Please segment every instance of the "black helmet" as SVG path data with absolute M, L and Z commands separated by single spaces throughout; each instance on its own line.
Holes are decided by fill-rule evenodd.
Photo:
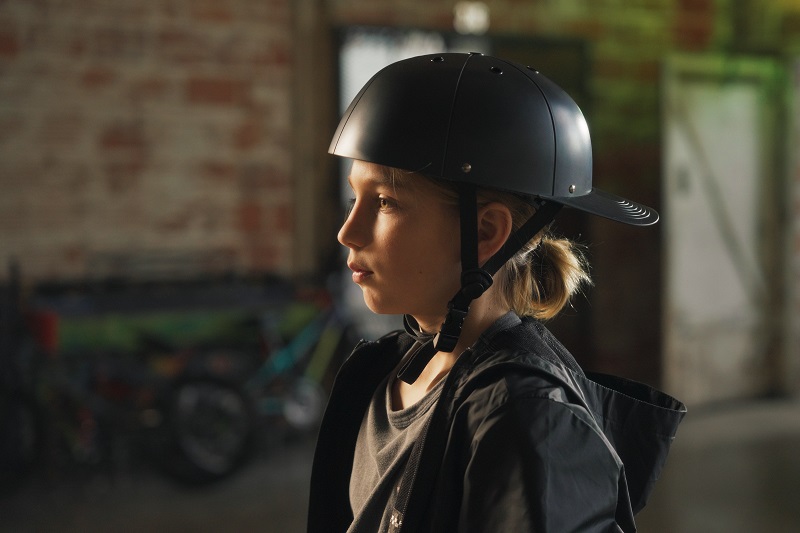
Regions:
M 658 221 L 658 214 L 652 209 L 592 187 L 592 156 L 589 129 L 581 110 L 568 94 L 540 73 L 528 67 L 484 55 L 451 53 L 415 57 L 394 63 L 377 73 L 359 92 L 342 117 L 329 149 L 332 154 L 412 171 L 453 181 L 506 190 L 552 201 L 628 224 L 649 225 Z
M 651 225 L 659 219 L 654 210 L 592 187 L 592 163 L 591 142 L 587 123 L 577 104 L 557 85 L 530 67 L 483 55 L 450 53 L 415 57 L 391 64 L 373 76 L 354 99 L 341 119 L 328 151 L 336 155 L 416 172 L 458 183 L 461 219 L 462 290 L 450 301 L 449 312 L 435 345 L 438 351 L 453 351 L 471 301 L 481 295 L 492 283 L 492 275 L 552 219 L 564 205 L 631 225 Z M 476 207 L 476 187 L 487 187 L 525 195 L 537 207 L 536 214 L 509 238 L 503 249 L 480 269 L 477 263 Z M 415 365 L 420 372 L 428 362 L 424 357 Z M 411 371 L 410 382 L 417 378 Z

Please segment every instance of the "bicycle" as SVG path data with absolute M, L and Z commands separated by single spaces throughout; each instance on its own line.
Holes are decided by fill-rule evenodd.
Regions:
M 212 375 L 186 376 L 176 383 L 166 411 L 171 437 L 170 453 L 166 456 L 171 473 L 183 481 L 195 484 L 211 483 L 230 475 L 249 460 L 259 420 L 281 418 L 294 430 L 304 432 L 311 430 L 321 419 L 327 395 L 326 389 L 333 369 L 337 368 L 344 354 L 353 344 L 352 327 L 342 316 L 327 294 L 321 292 L 317 297 L 316 310 L 308 321 L 286 341 L 279 333 L 280 322 L 273 313 L 263 317 L 264 337 L 270 348 L 262 365 L 245 381 L 237 383 Z
M 171 316 L 150 320 L 143 302 L 161 311 L 169 306 L 133 289 L 138 299 L 124 298 L 122 303 L 93 302 L 102 311 L 88 321 L 61 328 L 59 340 L 47 323 L 69 314 L 71 304 L 61 305 L 57 297 L 47 301 L 48 314 L 36 305 L 17 305 L 4 323 L 15 323 L 14 335 L 4 335 L 3 386 L 0 396 L 0 487 L 13 486 L 26 477 L 45 449 L 58 456 L 54 469 L 73 464 L 113 472 L 120 448 L 140 450 L 172 478 L 185 483 L 202 484 L 217 481 L 233 473 L 251 457 L 258 429 L 269 432 L 280 422 L 297 431 L 310 431 L 321 415 L 332 374 L 345 350 L 352 346 L 352 327 L 338 311 L 328 290 L 287 288 L 282 282 L 264 293 L 243 292 L 240 286 L 223 298 L 218 288 L 212 291 L 222 307 L 208 311 L 215 318 Z M 108 310 L 135 310 L 134 318 L 113 318 L 113 328 L 103 323 Z M 192 331 L 206 332 L 204 336 L 183 335 L 193 319 Z M 166 335 L 178 322 L 182 335 Z M 105 339 L 106 329 L 116 330 L 117 337 Z M 39 327 L 31 328 L 31 317 L 38 317 Z

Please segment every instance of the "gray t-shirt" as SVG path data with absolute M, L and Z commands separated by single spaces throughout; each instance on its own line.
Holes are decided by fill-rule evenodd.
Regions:
M 419 401 L 408 408 L 396 411 L 392 411 L 392 389 L 397 371 L 389 374 L 377 389 L 362 422 L 356 445 L 349 492 L 351 507 L 355 518 L 347 533 L 372 533 L 388 531 L 392 509 L 401 477 L 414 443 L 419 438 L 423 427 L 442 391 L 444 378 Z

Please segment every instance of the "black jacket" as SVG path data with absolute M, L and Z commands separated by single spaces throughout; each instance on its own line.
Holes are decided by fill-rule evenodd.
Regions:
M 531 319 L 518 320 L 489 339 L 483 338 L 461 356 L 448 375 L 425 436 L 419 444 L 404 475 L 408 501 L 396 532 L 582 532 L 635 531 L 633 515 L 644 506 L 648 495 L 659 474 L 685 408 L 680 402 L 644 385 L 614 377 L 584 374 L 564 347 L 538 322 Z M 395 367 L 414 339 L 398 331 L 377 341 L 360 343 L 339 372 L 320 431 L 312 472 L 308 533 L 344 533 L 353 519 L 348 498 L 354 448 L 361 422 L 376 386 Z

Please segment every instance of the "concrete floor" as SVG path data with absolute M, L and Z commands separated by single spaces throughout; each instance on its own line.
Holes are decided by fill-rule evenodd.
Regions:
M 800 533 L 800 402 L 772 400 L 691 411 L 680 428 L 664 473 L 656 486 L 649 505 L 642 512 L 638 521 L 639 529 L 644 532 L 709 533 L 767 532 L 774 533 Z
M 304 531 L 309 460 L 314 446 L 310 439 L 296 439 L 268 446 L 251 465 L 226 482 L 202 489 L 189 490 L 171 483 L 150 467 L 135 465 L 113 478 L 100 474 L 81 480 L 61 480 L 57 483 L 36 477 L 0 501 L 0 532 L 101 532 L 113 531 L 183 533 L 229 531 L 246 532 L 255 531 L 288 533 Z M 765 401 L 691 412 L 680 430 L 665 471 L 648 505 L 638 518 L 640 532 L 675 533 L 800 532 L 800 401 Z

